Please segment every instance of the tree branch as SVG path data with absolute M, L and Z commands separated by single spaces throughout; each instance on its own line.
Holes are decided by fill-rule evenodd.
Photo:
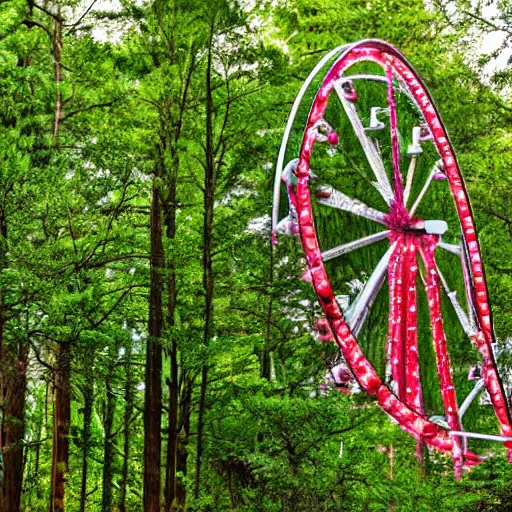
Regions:
M 69 112 L 61 117 L 61 122 L 62 122 L 69 118 L 81 113 L 88 112 L 96 108 L 103 108 L 110 107 L 116 103 L 120 99 L 116 99 L 109 102 L 102 103 L 96 104 L 91 105 L 82 109 L 78 109 L 74 111 Z
M 76 22 L 72 24 L 70 28 L 66 31 L 66 35 L 71 33 L 75 31 L 80 22 L 84 19 L 91 10 L 94 5 L 96 4 L 97 0 L 93 0 L 89 7 L 86 10 L 79 18 Z
M 56 21 L 60 23 L 64 22 L 63 21 L 63 18 L 58 14 L 57 13 L 53 13 L 49 10 L 36 4 L 37 3 L 32 2 L 33 6 L 49 16 Z

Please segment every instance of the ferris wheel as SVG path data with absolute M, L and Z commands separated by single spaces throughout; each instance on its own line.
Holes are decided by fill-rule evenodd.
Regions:
M 287 123 L 277 163 L 272 221 L 274 244 L 278 233 L 298 235 L 307 261 L 307 278 L 311 281 L 325 317 L 325 326 L 338 346 L 347 369 L 360 386 L 402 429 L 415 437 L 419 445 L 424 443 L 452 456 L 456 476 L 483 459 L 469 450 L 468 440 L 478 438 L 502 441 L 512 462 L 512 425 L 509 404 L 496 362 L 496 350 L 486 279 L 468 194 L 448 135 L 427 89 L 406 59 L 390 44 L 377 40 L 366 40 L 334 49 L 319 62 L 299 91 Z M 463 425 L 464 415 L 481 389 L 486 388 L 500 427 L 500 435 L 466 431 Z M 457 377 L 451 369 L 450 352 L 472 352 L 480 354 L 481 375 L 473 391 L 461 402 L 457 402 Z M 340 303 L 347 279 L 357 277 L 363 284 L 349 305 Z M 280 218 L 280 192 L 284 184 L 289 204 L 285 216 Z M 309 103 L 308 93 L 316 82 L 318 91 Z M 436 403 L 442 408 L 442 415 L 433 414 Z

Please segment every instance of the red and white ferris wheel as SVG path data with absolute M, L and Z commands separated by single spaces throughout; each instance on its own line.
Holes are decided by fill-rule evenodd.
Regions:
M 512 424 L 508 399 L 496 365 L 496 349 L 486 279 L 468 194 L 448 135 L 427 89 L 404 56 L 391 45 L 380 40 L 367 40 L 337 48 L 322 59 L 303 85 L 291 110 L 278 159 L 274 194 L 273 233 L 295 233 L 299 238 L 307 260 L 309 275 L 333 337 L 349 370 L 356 381 L 401 428 L 425 444 L 452 455 L 457 477 L 463 469 L 479 463 L 481 458 L 468 449 L 468 439 L 479 438 L 502 441 L 512 462 Z M 451 345 L 451 337 L 457 349 L 474 347 L 480 354 L 481 376 L 474 391 L 459 405 L 450 359 Z M 481 387 L 487 389 L 501 432 L 497 435 L 465 431 L 462 418 Z M 444 421 L 436 421 L 424 402 L 424 376 L 428 370 L 419 363 L 431 349 Z M 365 283 L 348 308 L 342 309 L 339 299 L 345 275 L 360 275 Z M 289 200 L 288 215 L 279 220 L 279 195 L 284 182 Z M 297 117 L 314 80 L 320 84 L 302 120 Z M 372 315 L 386 324 L 381 330 Z M 289 154 L 296 157 L 284 165 Z

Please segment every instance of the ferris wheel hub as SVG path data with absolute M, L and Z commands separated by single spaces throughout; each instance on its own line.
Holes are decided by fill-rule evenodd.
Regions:
M 446 233 L 448 229 L 448 225 L 445 221 L 441 220 L 417 220 L 407 226 L 406 226 L 405 230 L 410 231 L 415 231 L 432 235 L 442 235 Z
M 448 225 L 445 221 L 441 220 L 427 220 L 423 222 L 426 233 L 430 234 L 443 235 L 448 229 Z

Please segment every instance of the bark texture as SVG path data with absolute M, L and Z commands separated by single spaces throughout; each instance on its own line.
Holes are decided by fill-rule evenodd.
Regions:
M 162 271 L 164 263 L 164 256 L 162 240 L 161 206 L 160 193 L 155 183 L 153 183 L 150 225 L 151 249 L 151 274 L 150 293 L 149 332 L 146 347 L 146 366 L 145 389 L 144 418 L 144 463 L 143 504 L 145 512 L 160 512 L 160 495 L 161 473 L 160 467 L 161 455 L 161 424 L 162 390 L 161 378 L 162 366 L 162 352 L 161 337 L 163 325 L 162 292 Z
M 52 447 L 52 475 L 51 512 L 64 512 L 65 508 L 65 485 L 67 481 L 67 474 L 69 470 L 69 433 L 71 410 L 70 376 L 71 368 L 71 345 L 68 343 L 57 345 L 56 357 L 57 361 L 55 374 L 53 438 Z

